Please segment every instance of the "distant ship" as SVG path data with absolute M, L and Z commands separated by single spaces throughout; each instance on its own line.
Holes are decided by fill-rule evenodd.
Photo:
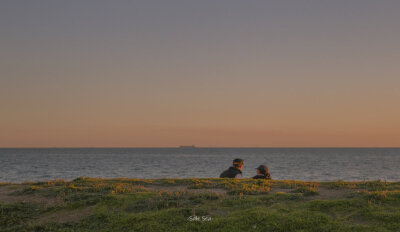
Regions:
M 196 148 L 195 145 L 192 145 L 188 146 L 179 146 L 179 148 L 187 148 L 185 149 L 190 148 Z

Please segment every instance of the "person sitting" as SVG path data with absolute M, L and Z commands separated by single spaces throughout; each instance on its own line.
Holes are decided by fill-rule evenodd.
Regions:
M 220 178 L 240 178 L 244 177 L 242 175 L 243 160 L 239 158 L 233 160 L 233 165 L 226 170 L 220 174 Z
M 260 166 L 256 168 L 256 171 L 257 175 L 252 178 L 254 179 L 271 179 L 270 172 L 269 174 L 268 167 L 264 165 L 260 165 Z

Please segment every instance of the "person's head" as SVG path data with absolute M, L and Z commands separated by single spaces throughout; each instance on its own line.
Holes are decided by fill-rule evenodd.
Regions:
M 242 169 L 243 165 L 243 160 L 239 158 L 235 159 L 233 161 L 233 166 L 240 170 Z
M 260 165 L 260 166 L 256 168 L 256 170 L 257 174 L 261 174 L 264 175 L 268 173 L 268 167 L 264 165 Z

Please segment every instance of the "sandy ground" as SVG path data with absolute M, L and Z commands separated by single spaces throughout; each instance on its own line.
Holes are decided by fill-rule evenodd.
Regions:
M 40 218 L 34 221 L 34 224 L 44 224 L 48 222 L 56 222 L 61 223 L 72 222 L 76 222 L 89 215 L 91 210 L 92 206 L 81 209 L 69 210 L 63 210 L 47 215 L 43 216 Z
M 11 185 L 6 185 L 0 186 L 0 203 L 6 204 L 11 203 L 21 202 L 24 203 L 33 203 L 42 204 L 47 207 L 55 205 L 58 205 L 63 204 L 63 200 L 61 199 L 56 198 L 52 197 L 46 197 L 38 194 L 22 195 L 16 195 L 12 194 L 22 190 L 29 186 L 23 185 L 17 185 L 9 184 Z
M 45 207 L 49 207 L 58 205 L 63 205 L 64 201 L 61 199 L 53 197 L 46 197 L 38 194 L 20 195 L 15 195 L 15 193 L 20 191 L 29 186 L 30 185 L 15 185 L 12 184 L 8 185 L 4 185 L 0 186 L 0 203 L 2 204 L 19 203 L 17 202 L 26 203 L 31 203 L 43 205 Z M 73 210 L 63 210 L 52 213 L 41 217 L 29 223 L 36 224 L 42 224 L 50 221 L 62 223 L 65 222 L 73 222 L 78 221 L 83 218 L 89 215 L 91 206 L 86 208 Z
M 226 194 L 227 190 L 218 188 L 212 189 L 213 188 L 203 189 L 191 189 L 186 187 L 188 186 L 145 186 L 152 191 L 169 191 L 173 192 L 180 191 L 187 191 L 190 193 L 215 193 L 222 194 L 220 195 Z

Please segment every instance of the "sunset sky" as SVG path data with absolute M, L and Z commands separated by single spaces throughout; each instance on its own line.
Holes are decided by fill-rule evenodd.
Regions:
M 27 1 L 1 0 L 0 5 L 0 147 L 170 147 L 193 144 L 206 147 L 400 147 L 400 1 L 394 0 L 295 0 L 289 1 L 193 0 L 83 1 Z

